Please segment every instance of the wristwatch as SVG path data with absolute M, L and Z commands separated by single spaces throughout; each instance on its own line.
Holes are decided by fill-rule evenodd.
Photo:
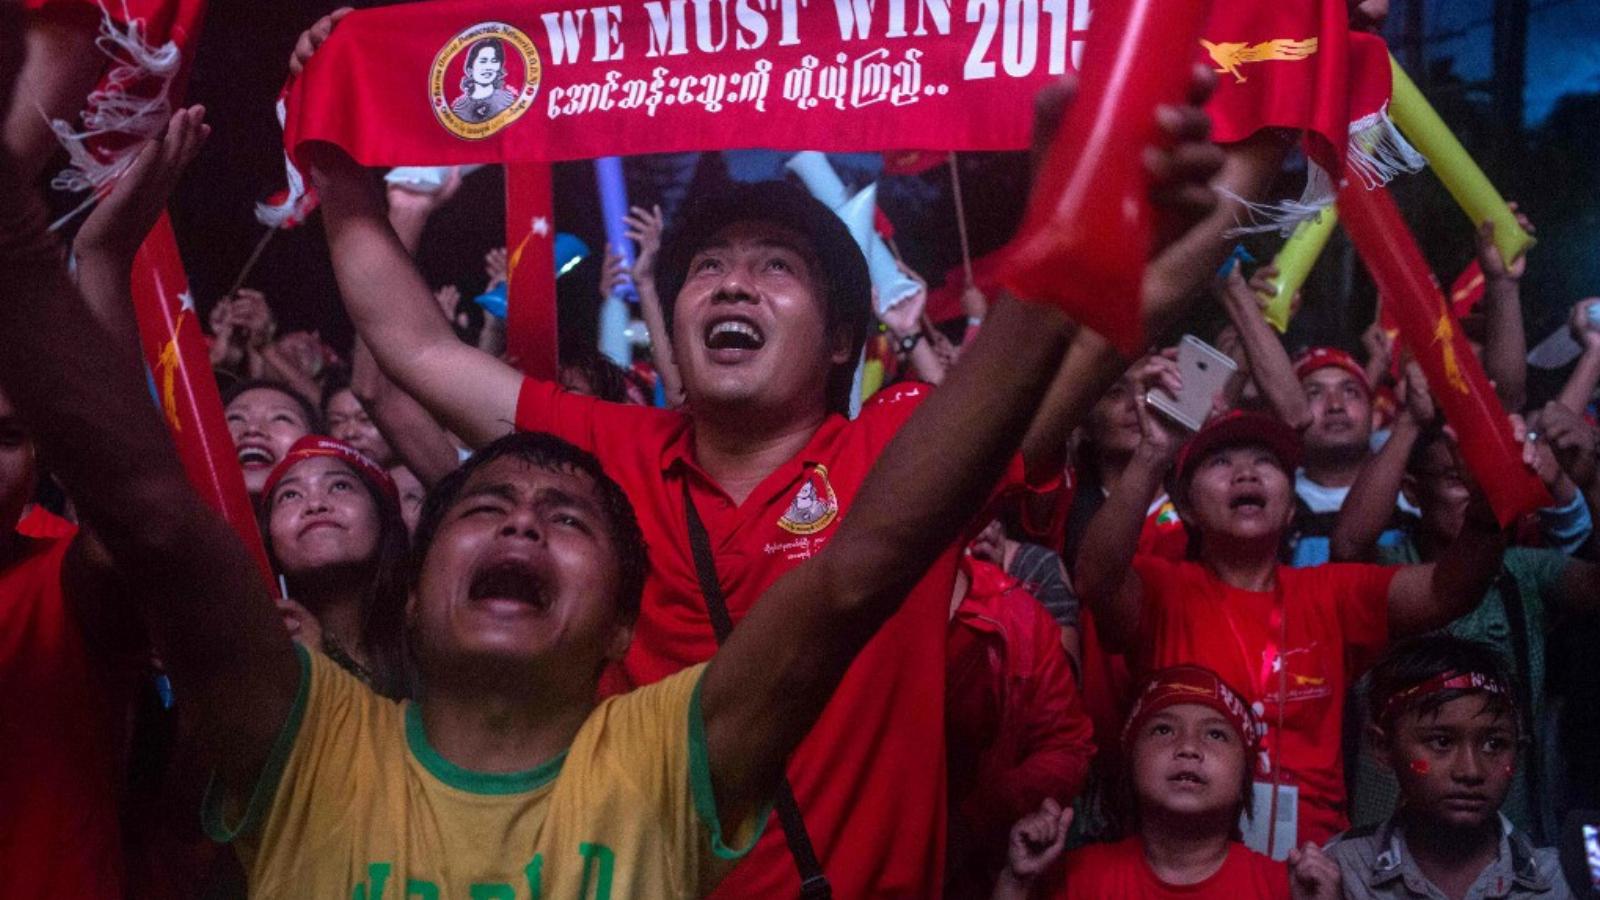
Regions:
M 896 339 L 895 345 L 897 353 L 902 356 L 909 355 L 915 347 L 925 336 L 923 330 L 919 330 L 909 335 L 902 337 Z

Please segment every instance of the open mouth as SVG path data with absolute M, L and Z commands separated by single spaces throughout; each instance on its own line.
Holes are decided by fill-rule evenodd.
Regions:
M 749 320 L 738 318 L 720 318 L 712 322 L 705 335 L 705 346 L 711 350 L 734 350 L 753 351 L 761 349 L 765 342 L 763 333 Z
M 237 457 L 240 465 L 245 468 L 270 467 L 276 463 L 276 456 L 265 448 L 254 445 L 244 445 L 237 448 Z
M 498 604 L 514 604 L 539 613 L 547 612 L 553 603 L 546 592 L 541 576 L 531 564 L 518 560 L 504 560 L 492 564 L 476 574 L 469 585 L 469 600 L 473 602 L 490 602 Z
M 1256 493 L 1240 493 L 1229 499 L 1229 510 L 1258 513 L 1264 510 L 1266 505 L 1266 496 Z
M 1205 786 L 1208 782 L 1197 773 L 1190 771 L 1180 771 L 1168 777 L 1167 781 L 1176 785 L 1199 787 Z

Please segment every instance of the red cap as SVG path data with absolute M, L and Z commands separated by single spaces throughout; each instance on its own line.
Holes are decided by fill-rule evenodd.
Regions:
M 1256 412 L 1235 410 L 1214 419 L 1201 428 L 1180 451 L 1175 465 L 1178 484 L 1186 484 L 1192 475 L 1195 467 L 1208 455 L 1217 449 L 1248 444 L 1264 445 L 1277 457 L 1286 473 L 1292 474 L 1299 466 L 1301 455 L 1301 442 L 1298 434 L 1289 426 L 1276 417 Z
M 1306 350 L 1294 359 L 1294 369 L 1296 378 L 1303 381 L 1308 375 L 1317 370 L 1330 367 L 1336 367 L 1352 375 L 1370 397 L 1372 393 L 1372 387 L 1362 366 L 1346 351 L 1335 348 L 1319 347 Z
M 1201 705 L 1215 710 L 1233 725 L 1249 754 L 1258 748 L 1265 729 L 1243 697 L 1211 670 L 1197 665 L 1179 665 L 1155 672 L 1144 681 L 1129 713 L 1122 735 L 1124 750 L 1130 749 L 1134 738 L 1146 720 L 1161 710 L 1180 705 Z
M 331 457 L 345 463 L 375 492 L 387 496 L 395 505 L 399 505 L 399 493 L 394 481 L 381 467 L 350 445 L 331 438 L 315 435 L 307 435 L 296 442 L 281 461 L 270 472 L 265 482 L 261 496 L 268 503 L 273 490 L 295 465 L 307 459 L 318 457 Z

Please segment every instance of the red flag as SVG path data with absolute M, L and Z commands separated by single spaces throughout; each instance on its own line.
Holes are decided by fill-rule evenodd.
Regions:
M 1478 261 L 1474 260 L 1458 275 L 1452 285 L 1450 293 L 1450 304 L 1454 317 L 1463 318 L 1474 312 L 1477 305 L 1484 295 L 1486 288 L 1485 276 Z
M 507 355 L 526 375 L 554 382 L 559 375 L 552 183 L 549 164 L 524 163 L 506 166 L 506 201 L 508 261 Z
M 1521 447 L 1514 438 L 1511 425 L 1482 368 L 1438 287 L 1432 281 L 1425 261 L 1391 196 L 1385 189 L 1368 190 L 1356 182 L 1341 189 L 1338 204 L 1344 226 L 1382 293 L 1405 347 L 1421 366 L 1435 397 L 1458 436 L 1462 458 L 1485 493 L 1501 524 L 1506 527 L 1523 515 L 1553 503 L 1543 484 L 1521 461 Z
M 186 473 L 199 494 L 230 523 L 252 552 L 270 582 L 271 571 L 246 488 L 211 367 L 209 355 L 168 217 L 164 213 L 137 253 L 132 280 L 133 303 L 145 358 L 151 371 L 159 404 Z

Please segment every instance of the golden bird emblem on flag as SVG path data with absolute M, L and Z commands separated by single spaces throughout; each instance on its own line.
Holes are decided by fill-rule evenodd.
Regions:
M 160 379 L 160 400 L 163 411 L 173 432 L 182 432 L 183 426 L 177 411 L 175 396 L 175 386 L 177 371 L 181 365 L 181 360 L 178 342 L 184 317 L 190 315 L 189 310 L 183 310 L 179 314 L 174 326 L 172 335 L 163 347 L 158 357 L 156 366 Z
M 1441 312 L 1434 330 L 1434 345 L 1442 345 L 1441 358 L 1446 377 L 1451 387 L 1462 394 L 1470 394 L 1470 387 L 1462 371 L 1455 344 L 1455 322 L 1447 309 Z
M 1244 64 L 1271 61 L 1297 61 L 1306 59 L 1317 53 L 1319 40 L 1313 37 L 1301 40 L 1282 38 L 1252 44 L 1245 42 L 1213 42 L 1202 39 L 1201 43 L 1217 66 L 1216 72 L 1225 72 L 1234 76 L 1238 84 L 1248 80 L 1241 68 Z

